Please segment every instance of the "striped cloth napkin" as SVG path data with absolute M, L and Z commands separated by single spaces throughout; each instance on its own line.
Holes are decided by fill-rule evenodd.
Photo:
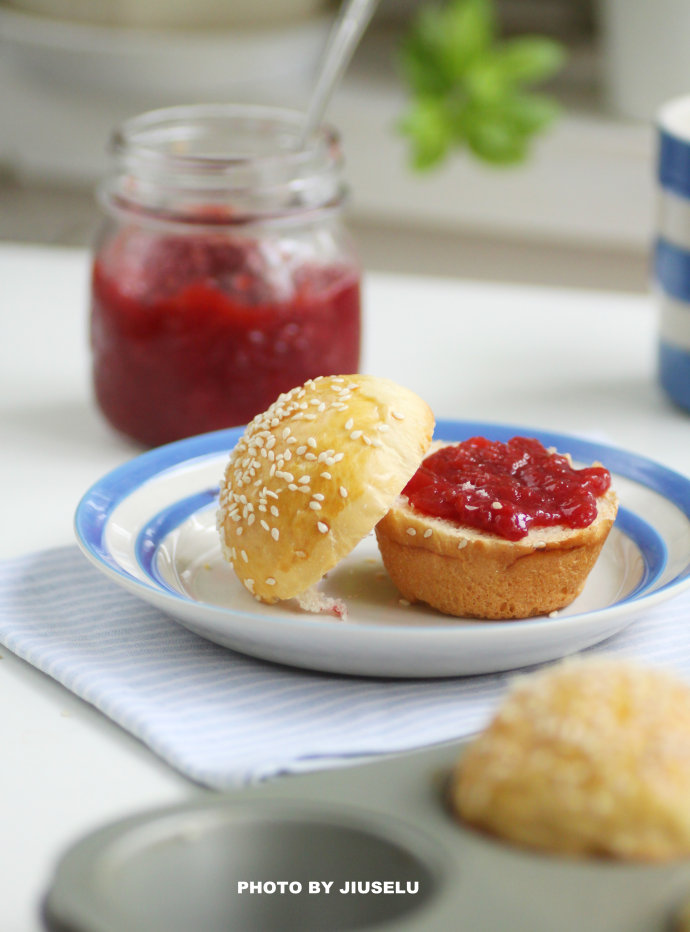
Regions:
M 453 679 L 410 681 L 341 677 L 278 666 L 237 654 L 194 635 L 152 607 L 114 585 L 89 564 L 75 546 L 33 554 L 0 563 L 0 643 L 74 692 L 141 740 L 168 763 L 194 781 L 219 790 L 286 772 L 296 772 L 347 763 L 358 757 L 413 749 L 465 736 L 482 727 L 513 674 L 497 674 Z M 687 623 L 690 591 L 645 613 L 630 627 L 595 650 L 614 651 L 673 667 L 690 680 L 690 630 Z

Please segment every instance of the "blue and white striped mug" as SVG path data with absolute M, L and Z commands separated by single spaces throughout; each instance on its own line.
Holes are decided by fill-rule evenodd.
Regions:
M 658 153 L 657 176 L 659 188 L 658 195 L 657 233 L 654 254 L 654 276 L 660 310 L 658 361 L 659 378 L 662 386 L 674 402 L 690 410 L 690 95 L 671 100 L 661 108 L 658 118 Z

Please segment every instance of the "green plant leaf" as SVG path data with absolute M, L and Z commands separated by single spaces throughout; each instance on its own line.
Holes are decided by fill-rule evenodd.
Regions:
M 451 81 L 457 80 L 463 76 L 468 66 L 489 49 L 494 39 L 495 29 L 494 11 L 491 0 L 451 0 L 438 13 L 440 38 L 438 48 L 443 70 Z
M 498 64 L 507 81 L 514 85 L 523 84 L 532 84 L 543 81 L 553 76 L 563 65 L 565 58 L 564 49 L 559 43 L 546 37 L 532 36 L 522 36 L 510 40 L 502 44 L 495 53 Z
M 557 118 L 562 110 L 556 101 L 547 96 L 534 93 L 518 93 L 504 101 L 503 110 L 505 118 L 514 128 L 523 133 L 534 134 L 544 129 Z
M 443 103 L 432 97 L 421 97 L 415 99 L 399 123 L 400 131 L 409 137 L 411 145 L 411 160 L 414 168 L 421 171 L 427 170 L 441 161 L 446 155 L 452 140 L 452 131 L 447 111 Z
M 452 81 L 445 72 L 442 57 L 439 53 L 439 47 L 442 40 L 441 29 L 438 13 L 435 8 L 422 8 L 414 27 L 404 39 L 400 48 L 399 61 L 402 72 L 413 92 L 420 94 L 441 94 L 452 88 Z
M 528 149 L 528 136 L 509 126 L 504 120 L 485 115 L 482 119 L 474 120 L 468 128 L 466 136 L 468 145 L 471 151 L 485 161 L 498 165 L 508 165 L 518 163 L 525 159 Z
M 492 106 L 512 90 L 511 82 L 502 66 L 500 58 L 492 53 L 488 53 L 471 63 L 466 70 L 464 78 L 464 86 L 468 95 L 473 101 L 482 103 L 488 106 Z

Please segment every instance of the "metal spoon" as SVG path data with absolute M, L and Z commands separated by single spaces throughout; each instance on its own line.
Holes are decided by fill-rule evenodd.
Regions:
M 331 31 L 321 61 L 317 81 L 308 105 L 303 126 L 295 148 L 302 149 L 306 141 L 321 121 L 333 92 L 339 83 L 359 41 L 371 19 L 379 0 L 346 0 L 341 7 L 341 11 Z

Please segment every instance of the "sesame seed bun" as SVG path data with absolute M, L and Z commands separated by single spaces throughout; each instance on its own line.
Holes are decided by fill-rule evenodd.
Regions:
M 539 673 L 518 679 L 484 732 L 467 747 L 452 778 L 451 805 L 463 821 L 514 843 L 553 853 L 648 861 L 661 861 L 690 856 L 690 687 L 668 672 L 616 659 L 569 660 Z
M 230 457 L 221 486 L 217 523 L 224 554 L 247 589 L 260 601 L 271 603 L 305 594 L 370 532 L 417 469 L 429 445 L 434 425 L 432 411 L 417 395 L 389 380 L 361 374 L 317 378 L 280 396 L 269 409 L 251 421 Z M 302 600 L 305 607 L 315 611 L 328 607 L 311 593 Z
M 377 541 L 386 570 L 404 598 L 411 602 L 422 601 L 444 613 L 455 616 L 497 620 L 523 618 L 552 613 L 570 604 L 582 590 L 613 524 L 617 513 L 617 496 L 612 489 L 597 499 L 597 517 L 588 527 L 575 529 L 562 526 L 532 527 L 524 538 L 514 541 L 415 511 L 404 496 L 399 496 L 376 528 Z

